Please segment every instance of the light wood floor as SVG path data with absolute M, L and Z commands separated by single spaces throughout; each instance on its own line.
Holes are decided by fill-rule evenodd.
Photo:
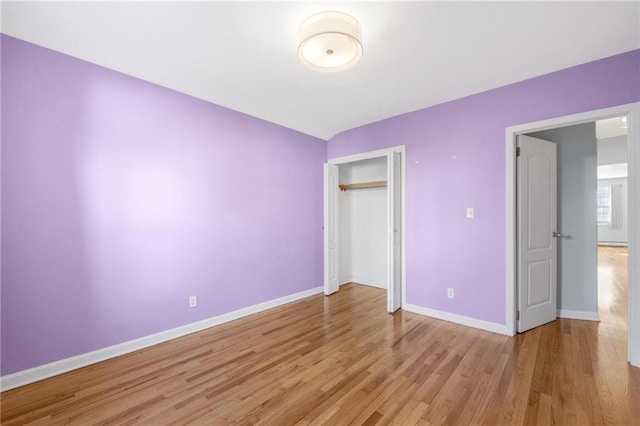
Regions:
M 601 323 L 562 319 L 515 337 L 502 336 L 404 312 L 385 314 L 385 291 L 358 285 L 344 286 L 339 293 L 328 298 L 320 295 L 102 363 L 1 394 L 2 424 L 207 424 L 335 425 L 358 424 L 444 424 L 473 425 L 531 424 L 585 425 L 589 424 L 640 425 L 640 370 L 626 363 L 626 258 L 624 249 L 600 249 Z

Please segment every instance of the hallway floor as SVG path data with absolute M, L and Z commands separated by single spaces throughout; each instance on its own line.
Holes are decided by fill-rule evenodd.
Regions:
M 628 247 L 598 246 L 598 304 L 599 314 L 602 322 L 613 323 L 626 328 L 627 318 L 627 307 Z

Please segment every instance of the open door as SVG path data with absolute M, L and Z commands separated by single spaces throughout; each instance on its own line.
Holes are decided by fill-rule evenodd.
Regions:
M 339 216 L 338 195 L 338 169 L 338 165 L 328 164 L 324 164 L 324 270 L 324 294 L 327 295 L 337 292 L 339 288 L 339 277 L 338 273 L 339 269 L 338 240 L 338 220 Z
M 387 308 L 388 312 L 394 312 L 401 307 L 402 258 L 401 205 L 401 162 L 400 153 L 396 152 L 389 152 L 387 155 L 387 172 L 388 184 L 387 188 L 388 230 L 388 240 L 387 245 L 388 251 L 387 302 Z
M 522 332 L 555 320 L 557 312 L 557 237 L 561 235 L 557 233 L 557 177 L 556 144 L 551 142 L 520 134 L 518 138 L 517 177 L 517 240 L 518 294 L 517 331 Z

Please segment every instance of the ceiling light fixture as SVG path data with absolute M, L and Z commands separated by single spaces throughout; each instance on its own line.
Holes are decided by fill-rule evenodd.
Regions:
M 361 58 L 363 53 L 361 29 L 359 22 L 350 15 L 340 12 L 331 11 L 315 14 L 304 20 L 298 28 L 298 58 L 306 66 L 315 71 L 328 72 L 336 72 L 345 70 L 355 65 Z

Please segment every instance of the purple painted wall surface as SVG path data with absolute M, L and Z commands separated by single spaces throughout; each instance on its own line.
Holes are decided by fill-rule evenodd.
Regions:
M 322 285 L 322 164 L 326 158 L 326 142 L 149 83 L 2 35 L 2 313 L 2 375 L 73 356 Z M 188 309 L 189 295 L 198 295 L 199 307 Z
M 578 66 L 368 125 L 339 134 L 328 142 L 328 159 L 402 144 L 406 145 L 406 267 L 407 301 L 412 304 L 501 324 L 506 324 L 505 311 L 505 128 L 509 126 L 640 101 L 640 49 Z M 446 299 L 446 287 L 455 287 L 455 299 Z M 466 219 L 466 207 L 475 207 L 474 220 Z

